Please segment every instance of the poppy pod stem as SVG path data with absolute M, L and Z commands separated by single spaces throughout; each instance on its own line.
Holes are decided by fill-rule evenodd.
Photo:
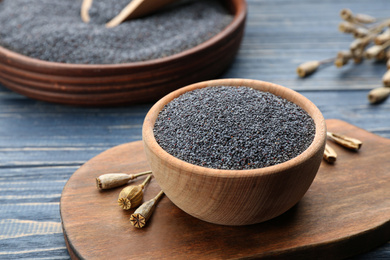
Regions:
M 369 48 L 365 51 L 365 55 L 368 59 L 377 57 L 380 53 L 390 46 L 390 40 L 386 41 L 388 42 L 385 42 L 381 45 L 375 45 Z
M 389 97 L 390 93 L 390 88 L 388 87 L 378 87 L 380 88 L 376 88 L 370 91 L 368 95 L 368 99 L 371 104 L 378 104 L 384 101 Z
M 329 58 L 331 59 L 327 59 L 319 61 L 310 61 L 303 63 L 302 64 L 298 66 L 296 71 L 299 77 L 305 77 L 313 73 L 322 65 L 328 64 L 334 62 L 335 58 Z
M 144 181 L 141 185 L 142 185 L 142 189 L 143 188 L 150 182 L 152 176 L 150 174 Z

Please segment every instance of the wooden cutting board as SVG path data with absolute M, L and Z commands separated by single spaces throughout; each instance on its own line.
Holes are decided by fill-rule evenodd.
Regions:
M 254 225 L 235 227 L 218 225 L 207 223 L 190 216 L 179 209 L 166 197 L 161 200 L 151 218 L 144 229 L 135 229 L 129 222 L 130 214 L 134 211 L 124 211 L 117 206 L 116 201 L 121 188 L 107 191 L 97 191 L 95 184 L 95 178 L 103 173 L 116 172 L 138 173 L 149 169 L 143 150 L 141 141 L 121 145 L 108 150 L 90 160 L 72 175 L 63 190 L 60 207 L 63 230 L 69 253 L 73 259 L 174 259 L 216 259 L 267 258 L 276 257 L 288 259 L 341 259 L 367 251 L 390 240 L 390 140 L 375 135 L 340 120 L 327 120 L 328 130 L 360 139 L 365 143 L 359 152 L 353 152 L 332 144 L 339 156 L 337 162 L 333 165 L 322 163 L 316 178 L 304 198 L 288 212 L 272 220 Z M 148 200 L 158 193 L 159 187 L 154 179 L 146 189 L 144 199 Z M 142 182 L 142 178 L 134 183 Z

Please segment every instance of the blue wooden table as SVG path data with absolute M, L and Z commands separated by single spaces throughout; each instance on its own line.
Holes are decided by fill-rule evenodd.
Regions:
M 12 92 L 0 85 L 0 259 L 69 259 L 62 233 L 59 206 L 61 192 L 68 178 L 84 163 L 98 154 L 114 146 L 141 139 L 141 127 L 145 115 L 152 104 L 148 104 L 118 108 L 86 108 L 70 107 L 36 101 Z M 335 118 L 343 120 L 381 136 L 390 138 L 390 99 L 379 105 L 370 105 L 366 97 L 369 90 L 381 86 L 381 78 L 387 69 L 384 63 L 365 61 L 359 65 L 350 64 L 340 69 L 330 66 L 305 79 L 299 79 L 295 73 L 296 66 L 304 61 L 325 59 L 334 56 L 338 51 L 347 49 L 352 37 L 338 33 L 339 11 L 343 8 L 349 8 L 353 11 L 383 17 L 389 17 L 390 4 L 389 0 L 357 0 L 353 1 L 339 0 L 320 1 L 308 0 L 297 1 L 285 0 L 248 0 L 249 12 L 245 36 L 237 57 L 232 65 L 221 77 L 226 79 L 231 77 L 258 79 L 273 82 L 296 90 L 314 102 L 320 109 L 326 119 Z M 355 259 L 390 259 L 390 242 L 365 254 Z

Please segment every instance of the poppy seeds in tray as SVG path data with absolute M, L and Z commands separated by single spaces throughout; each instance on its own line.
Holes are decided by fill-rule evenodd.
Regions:
M 184 161 L 201 166 L 218 169 L 252 169 L 270 166 L 282 163 L 296 157 L 309 147 L 315 136 L 315 125 L 313 119 L 299 106 L 287 100 L 270 93 L 261 91 L 246 87 L 219 86 L 198 89 L 185 93 L 167 104 L 160 113 L 154 125 L 154 135 L 159 145 L 170 154 Z
M 80 16 L 81 0 L 1 0 L 0 5 L 0 45 L 10 50 L 30 57 L 53 62 L 84 64 L 112 64 L 143 61 L 166 57 L 176 54 L 201 44 L 220 32 L 232 22 L 233 17 L 220 1 L 210 0 L 186 0 L 177 2 L 174 7 L 166 9 L 146 17 L 125 22 L 114 28 L 106 28 L 105 24 L 115 16 L 128 4 L 130 0 L 104 0 L 94 1 L 89 12 L 91 19 L 90 23 L 84 23 Z

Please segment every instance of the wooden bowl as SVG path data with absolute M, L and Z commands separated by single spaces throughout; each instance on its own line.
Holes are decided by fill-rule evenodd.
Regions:
M 234 15 L 233 21 L 221 32 L 207 41 L 195 47 L 177 54 L 167 57 L 148 61 L 118 64 L 99 64 L 95 65 L 81 64 L 70 64 L 50 62 L 32 58 L 16 53 L 0 46 L 0 83 L 14 91 L 32 98 L 45 101 L 71 105 L 92 106 L 107 106 L 128 105 L 153 101 L 157 100 L 166 94 L 180 87 L 200 81 L 214 78 L 222 73 L 232 62 L 239 48 L 243 36 L 247 11 L 247 6 L 245 0 L 227 0 L 227 6 Z
M 182 210 L 195 217 L 213 223 L 227 225 L 244 225 L 258 223 L 271 219 L 285 212 L 296 204 L 305 194 L 315 177 L 323 156 L 326 137 L 326 127 L 324 118 L 318 108 L 309 100 L 293 90 L 274 84 L 261 81 L 241 79 L 224 79 L 201 82 L 179 89 L 169 94 L 160 100 L 150 109 L 145 119 L 142 132 L 144 147 L 148 162 L 159 185 L 171 201 Z M 283 163 L 268 167 L 248 170 L 221 170 L 202 167 L 185 162 L 169 154 L 159 146 L 154 137 L 153 130 L 156 118 L 165 105 L 185 92 L 204 87 L 221 85 L 228 86 L 246 86 L 280 96 L 296 104 L 305 110 L 314 120 L 316 133 L 313 142 L 305 151 L 296 157 Z

